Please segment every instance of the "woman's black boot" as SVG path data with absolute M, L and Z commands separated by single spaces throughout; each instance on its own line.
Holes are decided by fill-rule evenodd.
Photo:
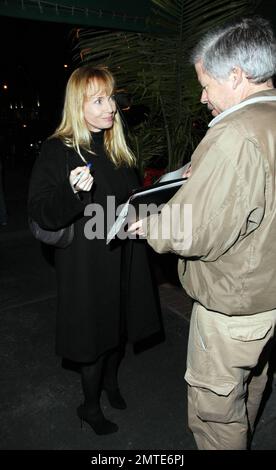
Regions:
M 105 391 L 110 404 L 113 408 L 120 409 L 126 409 L 127 407 L 126 403 L 120 392 L 119 388 L 111 390 L 104 388 Z
M 100 357 L 95 363 L 81 366 L 81 378 L 85 402 L 77 408 L 77 413 L 82 422 L 84 421 L 88 423 L 96 433 L 100 435 L 113 433 L 118 430 L 118 426 L 105 418 L 100 407 L 100 397 L 102 377 L 103 367 L 103 362 L 104 358 Z
M 116 350 L 111 353 L 106 357 L 104 365 L 104 370 L 103 389 L 106 393 L 110 404 L 113 408 L 120 409 L 126 409 L 127 406 L 125 401 L 121 394 L 119 389 L 117 375 L 118 377 L 118 371 L 119 365 L 124 354 L 122 350 Z
M 106 419 L 103 414 L 100 408 L 95 412 L 88 409 L 84 405 L 80 405 L 77 409 L 77 413 L 81 421 L 81 426 L 84 421 L 89 424 L 96 434 L 101 435 L 105 435 L 117 432 L 119 427 L 114 423 Z

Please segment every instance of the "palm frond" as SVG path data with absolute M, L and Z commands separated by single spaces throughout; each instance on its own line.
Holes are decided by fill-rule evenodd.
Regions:
M 133 101 L 148 106 L 150 110 L 150 118 L 146 123 L 131 131 L 130 139 L 139 158 L 141 169 L 147 164 L 156 162 L 159 156 L 165 157 L 168 169 L 174 169 L 190 158 L 191 153 L 202 136 L 207 119 L 206 114 L 201 108 L 199 102 L 199 90 L 193 69 L 189 63 L 189 59 L 192 49 L 202 35 L 214 26 L 218 25 L 234 16 L 252 13 L 259 0 L 237 0 L 225 2 L 225 0 L 152 0 L 152 23 L 163 28 L 164 33 L 136 33 L 120 31 L 94 31 L 90 29 L 79 30 L 74 60 L 81 62 L 106 63 L 114 74 L 120 88 L 125 88 L 133 97 Z

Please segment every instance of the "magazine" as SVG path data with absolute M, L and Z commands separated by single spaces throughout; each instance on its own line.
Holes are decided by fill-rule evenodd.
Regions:
M 132 195 L 130 197 L 122 207 L 115 222 L 110 229 L 107 235 L 106 243 L 108 244 L 119 232 L 126 222 L 130 224 L 136 220 L 137 213 L 139 212 L 139 206 L 147 207 L 151 204 L 151 214 L 154 213 L 154 207 L 156 207 L 156 212 L 158 212 L 158 207 L 163 204 L 169 201 L 187 179 L 181 175 L 190 167 L 190 162 L 177 170 L 165 174 L 153 185 L 143 188 L 139 188 L 133 191 Z

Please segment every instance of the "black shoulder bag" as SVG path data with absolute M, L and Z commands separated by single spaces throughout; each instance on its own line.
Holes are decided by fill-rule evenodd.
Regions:
M 29 227 L 31 232 L 36 239 L 44 243 L 60 248 L 65 248 L 70 245 L 73 239 L 74 235 L 74 223 L 68 226 L 55 231 L 53 230 L 47 230 L 40 227 L 39 224 L 29 217 Z M 69 176 L 68 157 L 68 151 L 67 153 L 66 160 L 66 164 L 67 176 Z

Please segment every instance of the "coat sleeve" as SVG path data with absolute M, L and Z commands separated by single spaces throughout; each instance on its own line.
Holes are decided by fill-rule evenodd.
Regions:
M 78 197 L 72 190 L 67 173 L 67 169 L 66 158 L 68 158 L 68 153 L 64 144 L 58 139 L 48 139 L 42 146 L 41 152 L 33 168 L 30 182 L 28 204 L 29 215 L 42 227 L 51 230 L 57 230 L 68 225 L 79 215 L 84 212 L 84 205 Z
M 153 215 L 143 221 L 143 225 L 149 243 L 158 253 L 174 252 L 183 257 L 191 257 L 208 261 L 213 261 L 222 255 L 238 240 L 247 236 L 260 225 L 264 215 L 265 205 L 265 170 L 258 146 L 251 140 L 236 139 L 228 151 L 219 143 L 213 144 L 201 158 L 192 165 L 192 174 L 188 181 L 164 207 L 159 215 Z

